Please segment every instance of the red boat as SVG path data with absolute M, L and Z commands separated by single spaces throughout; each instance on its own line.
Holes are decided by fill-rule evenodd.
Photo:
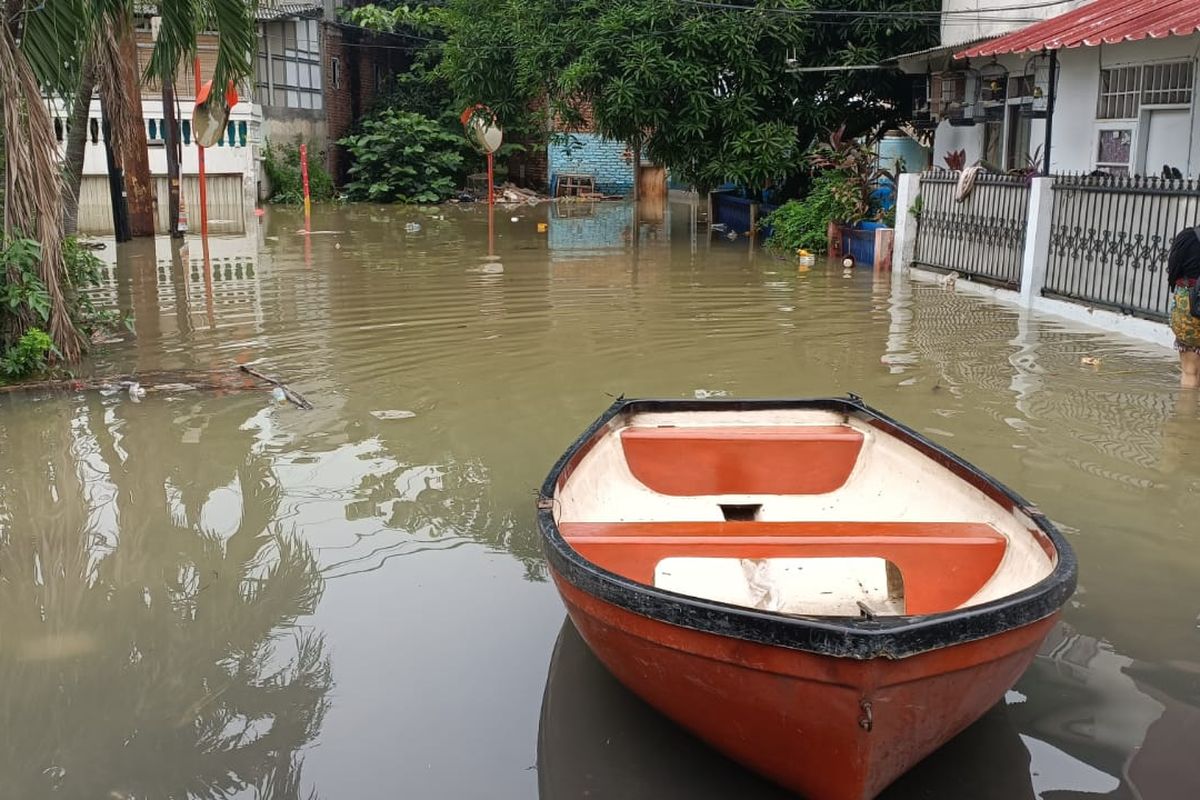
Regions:
M 990 477 L 854 398 L 775 401 L 617 401 L 557 462 L 540 493 L 538 520 L 549 565 L 572 621 L 601 662 L 634 693 L 724 754 L 810 800 L 867 800 L 985 713 L 1023 673 L 1076 585 L 1076 560 L 1068 544 L 1043 515 Z

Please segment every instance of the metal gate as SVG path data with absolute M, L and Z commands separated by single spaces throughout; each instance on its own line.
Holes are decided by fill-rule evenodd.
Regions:
M 1160 321 L 1168 317 L 1170 300 L 1167 282 L 1167 255 L 1176 232 L 1200 223 L 1200 186 L 1195 181 L 1113 176 L 1056 176 L 1053 185 L 1054 204 L 1048 269 L 1043 294 Z
M 1021 283 L 1030 190 L 1029 180 L 1022 176 L 977 175 L 972 191 L 961 202 L 957 200 L 959 173 L 939 171 L 922 174 L 921 179 L 920 208 L 914 263 L 946 272 L 955 272 L 985 282 L 1013 289 L 1018 289 Z

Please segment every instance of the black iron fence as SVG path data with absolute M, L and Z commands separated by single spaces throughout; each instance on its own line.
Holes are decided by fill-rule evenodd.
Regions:
M 949 272 L 953 271 L 979 280 L 1014 289 L 1020 286 L 1027 225 L 1030 185 L 1024 177 L 978 174 L 970 191 L 959 201 L 959 172 L 934 171 L 921 176 L 920 207 L 915 263 Z
M 1102 176 L 1055 176 L 1053 186 L 1054 201 L 1049 257 L 1043 293 L 1151 319 L 1165 319 L 1169 313 L 1169 290 L 1166 282 L 1167 256 L 1173 238 L 1179 230 L 1200 224 L 1200 184 L 1193 180 L 1166 180 L 1154 178 Z

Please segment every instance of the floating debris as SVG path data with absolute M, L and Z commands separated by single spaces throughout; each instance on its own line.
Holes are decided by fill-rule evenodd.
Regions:
M 549 200 L 549 198 L 534 191 L 522 188 L 510 183 L 505 183 L 495 189 L 495 201 L 511 204 L 535 204 Z
M 416 416 L 415 412 L 404 410 L 376 410 L 369 413 L 378 420 L 399 420 L 412 418 Z
M 300 394 L 292 390 L 287 385 L 272 377 L 266 375 L 253 368 L 243 364 L 239 365 L 239 369 L 243 372 L 273 385 L 284 393 L 284 398 L 303 410 L 313 410 L 312 404 Z

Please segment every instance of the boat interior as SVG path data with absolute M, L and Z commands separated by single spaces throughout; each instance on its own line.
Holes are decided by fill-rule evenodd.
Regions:
M 815 408 L 641 413 L 615 418 L 559 481 L 553 514 L 567 544 L 591 563 L 633 581 L 693 597 L 782 614 L 843 617 L 925 615 L 973 606 L 1014 594 L 1037 583 L 1053 571 L 1057 557 L 1052 541 L 1019 509 L 1008 508 L 908 442 L 855 417 Z

